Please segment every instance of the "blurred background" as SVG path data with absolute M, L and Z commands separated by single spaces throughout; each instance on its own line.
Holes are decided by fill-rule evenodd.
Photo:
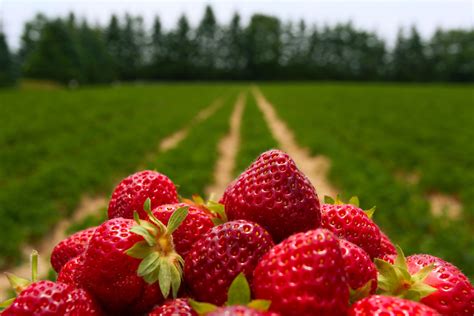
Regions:
M 144 168 L 156 169 L 166 174 L 177 184 L 181 195 L 202 194 L 215 182 L 214 168 L 223 154 L 218 149 L 220 140 L 229 133 L 229 121 L 237 95 L 243 92 L 248 96 L 243 114 L 233 176 L 237 175 L 263 151 L 281 145 L 271 132 L 251 91 L 256 85 L 295 136 L 296 142 L 312 156 L 324 157 L 324 168 L 319 174 L 346 198 L 358 194 L 364 209 L 377 205 L 375 220 L 391 238 L 409 253 L 428 252 L 453 262 L 473 279 L 474 269 L 474 1 L 397 0 L 277 1 L 214 1 L 0 0 L 0 183 L 0 270 L 25 264 L 25 256 L 32 247 L 42 249 L 46 258 L 58 237 L 98 223 L 105 218 L 107 200 L 115 184 L 128 174 Z M 161 145 L 178 132 L 178 137 L 171 147 Z
M 76 84 L 106 83 L 121 80 L 297 80 L 436 81 L 468 82 L 474 80 L 473 51 L 473 1 L 374 1 L 143 1 L 84 0 L 80 1 L 1 0 L 2 37 L 0 41 L 2 66 L 6 71 L 1 80 L 2 84 L 12 84 L 20 77 L 47 79 L 58 82 Z

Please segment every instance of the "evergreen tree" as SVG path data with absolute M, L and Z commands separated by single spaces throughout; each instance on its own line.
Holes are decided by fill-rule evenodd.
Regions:
M 438 29 L 429 42 L 429 48 L 430 54 L 428 58 L 428 68 L 432 70 L 431 74 L 434 80 L 447 81 L 474 81 L 474 30 L 467 31 L 461 30 L 453 30 L 445 31 Z
M 195 57 L 194 63 L 205 79 L 212 79 L 216 77 L 217 58 L 218 48 L 219 50 L 218 43 L 219 29 L 213 12 L 210 6 L 206 6 L 204 15 L 196 31 L 196 36 L 197 54 Z
M 112 15 L 108 26 L 105 31 L 105 41 L 108 52 L 111 57 L 111 61 L 113 66 L 115 77 L 114 79 L 120 79 L 120 76 L 124 73 L 123 56 L 123 51 L 122 30 L 118 19 L 116 15 Z
M 255 79 L 275 79 L 279 70 L 279 62 L 281 54 L 281 29 L 280 22 L 277 18 L 260 14 L 256 14 L 251 17 L 250 23 L 246 30 L 246 35 L 247 69 L 251 77 Z
M 40 38 L 42 30 L 44 26 L 47 22 L 47 20 L 45 16 L 41 14 L 37 14 L 33 20 L 26 22 L 21 36 L 20 43 L 20 47 L 18 53 L 19 62 L 23 63 L 27 60 L 30 55 L 34 50 Z
M 9 50 L 5 35 L 0 28 L 0 87 L 9 86 L 15 84 L 15 79 L 14 62 L 11 54 Z
M 404 36 L 403 31 L 399 31 L 395 47 L 393 53 L 391 66 L 392 78 L 401 81 L 419 81 L 428 79 L 427 59 L 425 53 L 425 48 L 420 36 L 415 27 L 411 27 L 411 32 L 409 37 Z
M 25 63 L 25 74 L 31 78 L 48 79 L 64 83 L 68 83 L 74 80 L 81 82 L 82 80 L 81 71 L 80 54 L 76 43 L 72 37 L 66 24 L 60 18 L 45 24 L 36 48 L 29 56 Z
M 219 58 L 221 66 L 225 73 L 225 77 L 231 79 L 241 79 L 245 76 L 243 72 L 247 62 L 245 57 L 246 55 L 245 48 L 246 50 L 244 33 L 240 23 L 241 18 L 237 12 L 233 16 L 229 26 L 225 29 L 221 40 L 220 51 L 221 53 Z
M 191 36 L 191 31 L 189 23 L 185 15 L 182 15 L 179 19 L 176 29 L 169 33 L 166 38 L 167 44 L 167 54 L 166 58 L 167 62 L 166 72 L 169 79 L 190 79 L 195 78 L 195 72 L 193 66 L 193 56 L 196 56 L 196 48 Z
M 89 27 L 86 21 L 83 22 L 78 30 L 78 37 L 80 49 L 81 67 L 82 76 L 85 82 L 92 83 L 103 83 L 112 81 L 114 77 L 114 73 L 112 59 L 107 50 L 103 36 L 100 30 Z
M 151 38 L 150 49 L 150 62 L 147 77 L 157 79 L 164 77 L 163 68 L 165 62 L 166 54 L 166 43 L 165 36 L 162 31 L 162 27 L 161 22 L 159 17 L 155 17 L 153 25 Z
M 132 79 L 136 79 L 137 74 L 141 59 L 140 51 L 138 45 L 137 40 L 135 37 L 135 25 L 136 21 L 133 17 L 127 14 L 125 17 L 125 23 L 122 34 L 122 42 L 123 46 L 122 49 L 121 64 L 123 68 L 121 74 L 123 79 L 128 80 Z

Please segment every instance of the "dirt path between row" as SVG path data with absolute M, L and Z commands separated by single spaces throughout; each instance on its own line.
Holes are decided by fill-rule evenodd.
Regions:
M 67 237 L 66 230 L 73 224 L 81 221 L 91 215 L 96 214 L 99 209 L 107 206 L 108 196 L 98 196 L 94 197 L 88 196 L 84 196 L 71 217 L 63 219 L 56 224 L 50 233 L 37 242 L 32 245 L 25 246 L 22 251 L 26 259 L 34 248 L 39 252 L 38 267 L 38 275 L 40 279 L 46 278 L 50 268 L 50 255 L 55 245 Z M 165 152 L 178 146 L 180 142 L 186 138 L 192 126 L 205 120 L 211 116 L 223 103 L 223 99 L 217 99 L 208 106 L 199 112 L 190 122 L 187 126 L 164 138 L 160 143 L 158 147 L 160 152 Z M 7 271 L 19 276 L 29 278 L 31 274 L 29 261 L 25 261 L 24 263 Z M 6 290 L 10 288 L 7 278 L 0 274 L 0 301 L 5 300 Z
M 282 150 L 288 153 L 295 161 L 300 170 L 308 177 L 318 193 L 318 197 L 322 200 L 325 195 L 334 196 L 339 192 L 328 180 L 327 176 L 331 165 L 330 160 L 323 155 L 311 156 L 308 149 L 300 147 L 297 143 L 293 132 L 278 115 L 273 106 L 265 97 L 262 93 L 259 88 L 253 86 L 252 91 L 258 106 L 264 116 L 265 120 L 269 127 L 274 137 Z
M 450 219 L 455 220 L 459 219 L 462 214 L 462 203 L 455 197 L 441 193 L 438 192 L 434 193 L 428 194 L 428 198 L 430 205 L 432 215 L 436 217 L 445 216 Z
M 176 147 L 180 142 L 186 138 L 189 132 L 193 126 L 200 123 L 208 118 L 217 111 L 217 109 L 221 107 L 223 103 L 223 99 L 217 99 L 209 106 L 204 109 L 197 114 L 186 127 L 182 129 L 177 131 L 173 134 L 166 138 L 162 140 L 159 146 L 159 151 L 164 152 L 170 150 Z
M 230 127 L 228 134 L 222 138 L 218 145 L 218 150 L 219 158 L 216 163 L 214 173 L 214 183 L 206 188 L 205 193 L 209 196 L 212 194 L 218 198 L 222 196 L 226 187 L 233 179 L 233 173 L 235 166 L 236 159 L 240 143 L 240 131 L 243 114 L 246 102 L 246 93 L 241 92 L 239 95 L 234 106 L 234 109 L 231 115 L 229 123 Z

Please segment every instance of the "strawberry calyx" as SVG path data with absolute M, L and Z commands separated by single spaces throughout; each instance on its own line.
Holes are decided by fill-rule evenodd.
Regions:
M 350 302 L 351 304 L 368 296 L 371 294 L 372 285 L 374 281 L 375 280 L 369 280 L 367 283 L 360 287 L 356 289 L 349 288 L 350 294 Z
M 160 289 L 164 298 L 167 298 L 171 291 L 173 298 L 176 298 L 180 287 L 183 273 L 184 260 L 175 250 L 172 233 L 176 230 L 185 219 L 188 213 L 188 207 L 183 207 L 178 209 L 170 216 L 167 227 L 153 215 L 151 211 L 151 202 L 149 197 L 145 202 L 143 207 L 148 216 L 148 220 L 141 220 L 136 211 L 134 214 L 134 219 L 137 224 L 131 228 L 132 232 L 143 237 L 144 240 L 138 242 L 124 252 L 133 258 L 142 259 L 137 270 L 137 275 L 143 278 L 149 284 L 153 284 L 159 282 Z
M 412 275 L 408 272 L 408 267 L 404 253 L 400 247 L 396 246 L 397 254 L 394 264 L 388 262 L 377 258 L 374 262 L 378 271 L 378 285 L 377 294 L 390 296 L 394 296 L 415 301 L 419 301 L 437 290 L 424 282 L 434 267 L 434 264 L 429 265 L 422 268 L 416 273 Z
M 31 280 L 24 278 L 19 277 L 9 272 L 4 272 L 7 278 L 13 291 L 18 295 L 31 284 L 38 281 L 38 267 L 38 252 L 35 250 L 33 250 L 30 256 L 31 272 Z M 12 298 L 4 301 L 0 303 L 0 310 L 9 307 L 17 297 Z
M 324 203 L 327 204 L 338 205 L 349 204 L 355 206 L 359 208 L 360 206 L 359 198 L 356 196 L 352 196 L 349 200 L 348 202 L 343 201 L 338 194 L 335 199 L 329 196 L 324 196 Z M 376 206 L 373 206 L 373 207 L 367 210 L 363 210 L 366 215 L 367 215 L 371 220 L 376 209 Z
M 272 302 L 268 300 L 255 299 L 257 300 L 251 300 L 251 293 L 249 284 L 244 274 L 240 272 L 230 285 L 228 292 L 228 299 L 224 306 L 232 306 L 236 305 L 245 306 L 263 312 L 267 312 Z M 200 315 L 205 315 L 214 311 L 219 307 L 211 303 L 199 302 L 192 299 L 189 299 L 188 304 Z
M 201 209 L 210 215 L 212 221 L 215 225 L 219 225 L 224 223 L 228 221 L 227 215 L 226 214 L 224 205 L 215 201 L 213 193 L 206 202 L 200 195 L 194 194 L 191 199 L 182 198 L 181 201 L 187 204 L 195 206 Z

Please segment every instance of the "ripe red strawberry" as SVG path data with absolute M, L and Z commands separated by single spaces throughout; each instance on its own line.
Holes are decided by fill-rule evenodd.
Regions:
M 77 232 L 62 241 L 56 245 L 52 252 L 51 257 L 51 264 L 54 270 L 58 273 L 60 272 L 62 267 L 69 261 L 74 258 L 82 254 L 85 250 L 94 232 L 96 227 L 92 227 L 87 229 Z
M 57 283 L 50 281 L 40 281 L 31 284 L 23 290 L 10 306 L 1 313 L 2 316 L 26 316 L 35 315 L 39 316 L 70 315 L 102 315 L 100 308 L 89 293 L 82 289 L 77 289 L 72 286 L 62 283 Z
M 295 233 L 310 230 L 320 226 L 320 204 L 314 188 L 307 178 L 296 166 L 293 160 L 285 153 L 279 150 L 270 150 L 260 155 L 254 163 L 246 170 L 227 188 L 224 197 L 220 200 L 224 202 L 227 215 L 230 220 L 243 219 L 259 223 L 271 234 L 274 240 L 278 242 Z
M 84 255 L 85 259 L 81 279 L 82 286 L 91 292 L 111 314 L 123 313 L 128 314 L 142 313 L 163 302 L 170 292 L 176 297 L 180 284 L 182 271 L 183 260 L 174 250 L 172 234 L 187 215 L 187 211 L 184 207 L 176 211 L 170 219 L 167 228 L 150 213 L 150 199 L 146 200 L 144 208 L 149 213 L 149 221 L 136 219 L 136 222 L 130 219 L 118 218 L 107 221 L 97 228 Z
M 377 257 L 388 262 L 393 264 L 397 255 L 395 246 L 394 245 L 390 240 L 386 234 L 384 234 L 381 230 L 381 239 L 379 253 Z
M 467 278 L 461 271 L 451 264 L 439 258 L 429 255 L 415 255 L 405 258 L 402 250 L 397 247 L 397 257 L 393 265 L 385 261 L 377 259 L 375 260 L 379 273 L 378 281 L 380 294 L 397 296 L 403 298 L 421 302 L 426 305 L 436 310 L 441 314 L 446 315 L 474 315 L 474 288 Z
M 236 305 L 238 306 L 228 306 L 219 308 L 216 310 L 205 315 L 208 316 L 279 316 L 279 314 L 274 312 L 269 312 L 261 311 L 248 307 L 244 306 L 240 306 Z
M 59 282 L 71 285 L 77 288 L 81 287 L 81 274 L 85 258 L 83 254 L 72 259 L 64 265 L 58 275 L 57 282 Z
M 109 203 L 108 212 L 109 219 L 120 217 L 132 219 L 135 210 L 139 213 L 140 218 L 146 219 L 147 215 L 142 208 L 144 203 L 147 198 L 151 198 L 151 204 L 155 207 L 163 204 L 174 203 L 178 203 L 178 198 L 175 186 L 171 180 L 166 176 L 155 171 L 145 170 L 131 175 L 120 182 L 115 188 Z
M 407 257 L 408 272 L 413 275 L 420 271 L 421 269 L 430 265 L 434 265 L 434 268 L 424 280 L 424 283 L 429 285 L 436 289 L 436 291 L 421 299 L 420 302 L 435 309 L 440 313 L 444 315 L 474 315 L 474 288 L 467 277 L 457 268 L 453 265 L 439 258 L 430 255 L 422 254 L 418 254 Z
M 173 238 L 177 252 L 184 258 L 186 257 L 192 246 L 196 241 L 211 229 L 214 225 L 210 216 L 206 211 L 196 206 L 182 203 L 178 203 L 174 204 L 167 204 L 159 206 L 153 210 L 154 216 L 166 225 L 173 212 L 182 207 L 188 207 L 188 215 L 181 225 L 173 234 Z
M 196 316 L 198 315 L 191 307 L 188 303 L 187 299 L 178 298 L 174 300 L 170 300 L 166 302 L 162 305 L 153 309 L 147 316 Z
M 437 316 L 441 315 L 435 310 L 425 305 L 412 301 L 388 296 L 373 295 L 356 302 L 350 309 L 348 315 L 351 316 L 367 316 L 371 315 L 390 316 Z
M 354 197 L 349 204 L 344 204 L 338 199 L 332 204 L 324 203 L 321 208 L 321 214 L 322 218 L 321 222 L 321 226 L 332 231 L 340 238 L 348 240 L 361 248 L 367 252 L 371 258 L 375 258 L 379 254 L 380 248 L 381 232 L 377 225 L 375 224 L 363 210 L 358 207 L 358 200 Z M 327 198 L 327 202 L 333 199 Z
M 369 294 L 374 294 L 377 287 L 377 272 L 375 264 L 371 260 L 368 254 L 363 249 L 344 239 L 340 239 L 339 242 L 341 249 L 341 253 L 345 263 L 345 269 L 347 276 L 347 280 L 350 287 L 353 291 L 359 293 L 351 293 L 354 299 L 356 299 L 367 296 Z
M 342 256 L 338 238 L 331 231 L 324 229 L 318 229 L 293 235 L 274 247 L 261 259 L 254 272 L 253 286 L 255 297 L 259 299 L 267 299 L 272 301 L 270 310 L 289 316 L 296 315 L 300 316 L 311 315 L 346 315 L 349 298 L 349 290 L 346 277 L 344 260 Z
M 228 222 L 217 226 L 213 228 L 197 242 L 193 246 L 186 258 L 185 267 L 185 281 L 194 298 L 200 301 L 221 305 L 226 301 L 227 292 L 231 283 L 238 274 L 242 272 L 250 279 L 254 269 L 261 257 L 273 246 L 273 242 L 269 233 L 258 224 L 242 220 Z

